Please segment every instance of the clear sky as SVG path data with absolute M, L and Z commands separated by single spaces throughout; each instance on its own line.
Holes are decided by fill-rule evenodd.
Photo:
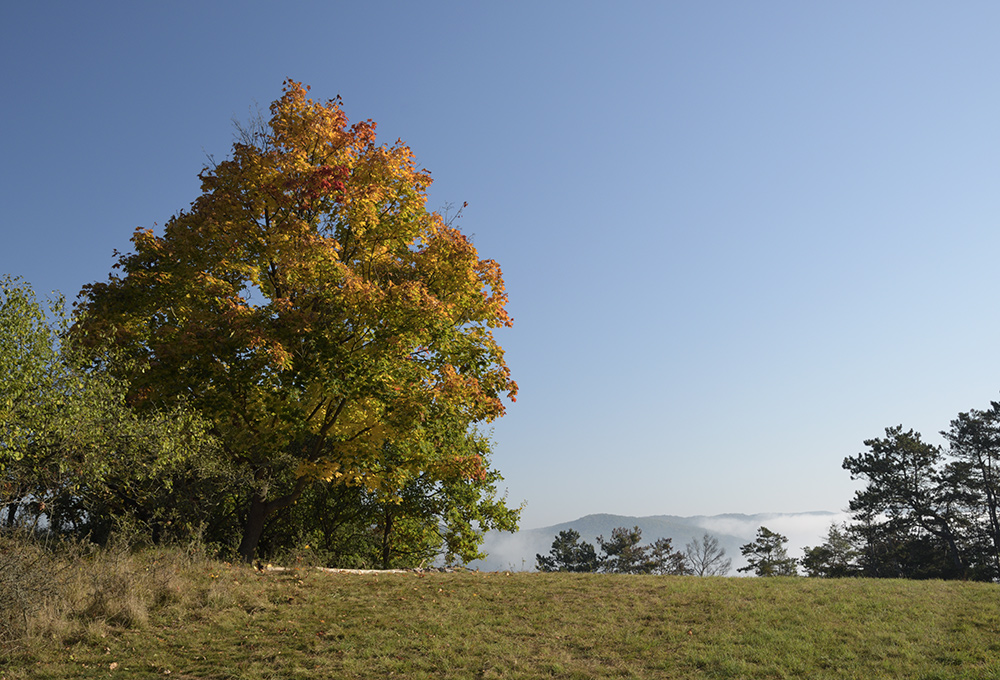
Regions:
M 515 503 L 526 501 L 523 527 L 545 526 L 595 512 L 638 515 L 834 511 L 845 507 L 855 487 L 839 464 L 892 424 L 914 427 L 931 439 L 960 411 L 985 407 L 1000 395 L 998 288 L 1000 244 L 1000 4 L 992 2 L 426 2 L 5 2 L 0 10 L 0 125 L 3 135 L 0 187 L 0 273 L 20 275 L 40 291 L 58 289 L 73 298 L 83 284 L 108 276 L 115 248 L 127 252 L 133 228 L 160 225 L 196 198 L 207 154 L 225 158 L 233 138 L 232 122 L 279 97 L 285 77 L 308 83 L 317 99 L 341 96 L 350 119 L 374 118 L 385 142 L 403 138 L 434 176 L 430 207 L 469 202 L 460 225 L 505 272 L 515 325 L 500 336 L 522 393 L 494 429 L 495 459 Z

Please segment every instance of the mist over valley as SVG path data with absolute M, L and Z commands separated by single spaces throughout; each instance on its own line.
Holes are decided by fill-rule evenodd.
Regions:
M 816 512 L 701 515 L 685 517 L 669 515 L 639 517 L 610 514 L 591 514 L 578 519 L 549 526 L 523 530 L 513 533 L 491 531 L 485 534 L 484 548 L 488 558 L 469 562 L 469 567 L 483 571 L 530 571 L 535 569 L 537 554 L 548 555 L 554 538 L 559 532 L 570 529 L 579 532 L 582 540 L 595 545 L 598 536 L 609 538 L 614 528 L 638 526 L 642 530 L 643 546 L 662 538 L 671 539 L 674 550 L 684 551 L 685 545 L 707 533 L 715 537 L 732 562 L 731 576 L 741 575 L 735 570 L 747 564 L 740 552 L 740 546 L 752 541 L 758 528 L 764 526 L 787 537 L 788 556 L 800 558 L 804 547 L 812 547 L 822 543 L 831 524 L 846 521 L 847 512 L 814 511 Z

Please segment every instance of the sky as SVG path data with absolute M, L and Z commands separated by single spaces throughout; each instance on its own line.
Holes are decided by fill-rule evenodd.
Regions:
M 196 199 L 207 157 L 226 158 L 234 125 L 279 97 L 286 77 L 308 84 L 317 100 L 341 96 L 349 119 L 375 119 L 381 141 L 405 140 L 434 178 L 428 207 L 468 204 L 458 225 L 504 271 L 515 326 L 498 334 L 521 393 L 493 427 L 494 457 L 512 505 L 524 503 L 523 528 L 547 526 L 591 513 L 696 515 L 844 510 L 856 487 L 840 464 L 891 425 L 911 426 L 933 442 L 954 416 L 1000 398 L 998 275 L 1000 204 L 1000 5 L 989 2 L 587 2 L 181 2 L 7 2 L 0 9 L 0 130 L 0 273 L 24 277 L 40 294 L 57 289 L 73 300 L 83 284 L 104 279 L 136 227 L 156 228 Z

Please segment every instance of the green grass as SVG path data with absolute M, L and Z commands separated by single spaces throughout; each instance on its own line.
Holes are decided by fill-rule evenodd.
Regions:
M 62 574 L 62 594 L 34 613 L 24 634 L 0 650 L 0 680 L 87 678 L 257 679 L 318 678 L 917 678 L 1000 678 L 1000 588 L 991 584 L 857 580 L 759 579 L 512 573 L 336 575 L 307 569 L 269 573 L 168 552 L 146 552 L 131 556 L 85 558 Z

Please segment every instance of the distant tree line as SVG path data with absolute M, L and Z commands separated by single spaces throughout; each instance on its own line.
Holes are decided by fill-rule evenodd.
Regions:
M 818 546 L 805 548 L 801 560 L 788 556 L 785 536 L 760 526 L 754 540 L 740 547 L 748 565 L 737 570 L 760 576 L 796 576 L 800 568 L 810 577 L 832 578 L 851 577 L 1000 581 L 1000 402 L 992 401 L 989 409 L 961 412 L 942 433 L 946 446 L 925 442 L 919 432 L 899 426 L 886 428 L 884 437 L 865 440 L 866 451 L 844 458 L 843 465 L 853 479 L 865 482 L 849 502 L 850 521 L 830 526 L 824 541 Z M 684 553 L 672 551 L 668 538 L 643 547 L 638 527 L 632 530 L 614 529 L 611 540 L 598 537 L 599 554 L 572 529 L 558 534 L 548 557 L 537 555 L 537 568 L 542 571 L 597 571 L 611 573 L 640 573 L 725 575 L 731 565 L 715 539 L 707 535 L 687 545 Z
M 641 529 L 636 526 L 631 529 L 621 527 L 612 530 L 611 538 L 597 537 L 600 554 L 592 544 L 582 540 L 578 531 L 569 529 L 559 532 L 552 543 L 549 555 L 536 554 L 536 568 L 543 572 L 592 572 L 626 574 L 647 574 L 709 576 L 725 576 L 730 572 L 732 562 L 716 538 L 707 533 L 687 544 L 683 552 L 673 550 L 671 538 L 660 538 L 651 544 L 642 545 Z M 788 556 L 785 546 L 787 537 L 760 526 L 754 541 L 741 546 L 741 553 L 749 563 L 736 571 L 750 572 L 763 577 L 798 575 L 797 566 L 799 561 Z
M 702 576 L 725 575 L 731 567 L 731 560 L 725 557 L 725 550 L 719 547 L 717 539 L 705 534 L 700 541 L 696 539 L 687 545 L 684 552 L 673 550 L 671 538 L 660 538 L 648 545 L 642 545 L 641 529 L 636 526 L 631 529 L 621 527 L 613 529 L 608 540 L 602 535 L 597 538 L 600 554 L 592 544 L 582 540 L 578 531 L 571 529 L 563 530 L 555 537 L 548 557 L 536 553 L 536 567 L 539 571 L 592 572 L 630 574 L 697 575 Z

